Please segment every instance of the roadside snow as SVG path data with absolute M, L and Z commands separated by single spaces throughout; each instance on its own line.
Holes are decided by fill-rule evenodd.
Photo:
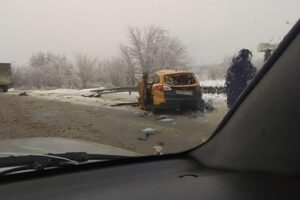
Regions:
M 221 80 L 210 80 L 200 81 L 200 85 L 203 86 L 216 86 L 221 87 L 225 85 L 225 80 L 223 79 L 219 79 Z
M 26 93 L 30 96 L 45 99 L 57 101 L 68 102 L 74 104 L 81 104 L 95 106 L 101 106 L 110 107 L 115 104 L 120 103 L 130 103 L 137 102 L 139 96 L 138 92 L 131 92 L 131 94 L 128 92 L 123 92 L 107 94 L 103 94 L 102 96 L 97 98 L 93 97 L 92 98 L 86 97 L 81 96 L 86 95 L 87 96 L 95 93 L 89 91 L 96 89 L 104 89 L 102 88 L 91 88 L 89 89 L 84 89 L 80 90 L 76 89 L 65 89 L 43 90 L 26 90 Z M 226 96 L 223 94 L 203 94 L 203 99 L 206 101 L 211 101 L 217 103 L 226 101 Z M 224 80 L 208 80 L 199 83 L 203 86 L 224 86 Z M 15 89 L 11 89 L 10 93 L 17 95 L 25 91 Z M 114 107 L 114 109 L 128 109 L 127 105 L 123 107 Z
M 205 101 L 222 102 L 226 101 L 227 98 L 225 94 L 203 94 L 203 98 Z M 222 87 L 226 86 L 225 85 L 225 81 L 224 79 L 221 79 L 217 80 L 210 80 L 200 81 L 200 85 L 203 86 Z
M 226 101 L 227 98 L 225 94 L 203 94 L 203 100 L 207 102 L 210 101 L 215 102 L 213 103 L 222 102 Z
M 94 88 L 90 89 L 79 90 L 75 89 L 66 89 L 44 90 L 26 90 L 26 93 L 30 96 L 37 98 L 38 98 L 57 101 L 68 102 L 74 104 L 79 104 L 97 106 L 106 106 L 111 107 L 111 105 L 119 103 L 122 103 L 137 102 L 138 94 L 137 92 L 131 92 L 130 96 L 128 92 L 124 92 L 109 94 L 105 94 L 100 97 L 96 98 L 94 97 L 90 98 L 88 97 L 84 97 L 81 95 L 85 95 L 87 96 L 95 93 L 89 91 L 96 89 Z M 15 90 L 10 93 L 17 95 L 21 92 L 24 92 L 19 90 Z M 118 108 L 122 109 L 125 107 L 116 107 L 118 110 Z

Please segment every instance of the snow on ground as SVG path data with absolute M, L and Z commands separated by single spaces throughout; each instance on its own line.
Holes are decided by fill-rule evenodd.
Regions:
M 58 101 L 67 102 L 75 104 L 79 104 L 97 106 L 107 106 L 109 107 L 114 104 L 120 103 L 137 102 L 138 94 L 137 92 L 131 92 L 130 96 L 128 92 L 124 92 L 109 94 L 105 94 L 98 98 L 92 97 L 91 98 L 82 96 L 83 95 L 87 95 L 96 94 L 93 92 L 89 92 L 95 88 L 91 88 L 93 89 L 76 90 L 78 89 L 66 89 L 44 90 L 26 90 L 26 93 L 30 96 L 43 99 Z M 11 93 L 13 93 L 17 95 L 24 91 L 18 90 L 12 90 Z M 117 107 L 121 109 L 123 108 L 121 107 Z
M 227 98 L 225 94 L 203 94 L 203 96 L 202 96 L 204 100 L 204 101 L 208 102 L 206 101 L 212 101 L 216 103 L 225 102 Z
M 26 90 L 26 93 L 31 96 L 38 98 L 46 99 L 50 100 L 68 102 L 74 104 L 81 104 L 95 106 L 102 106 L 111 107 L 111 105 L 119 103 L 126 103 L 137 102 L 139 95 L 137 92 L 131 92 L 131 94 L 128 92 L 123 92 L 108 94 L 104 94 L 100 97 L 94 98 L 96 97 L 84 97 L 81 95 L 90 95 L 95 93 L 89 91 L 96 89 L 104 89 L 102 88 L 91 88 L 89 89 L 84 89 L 80 90 L 76 89 L 65 89 L 43 90 Z M 227 100 L 225 94 L 203 94 L 203 99 L 206 101 L 211 101 L 215 103 L 221 103 Z M 203 86 L 224 86 L 224 80 L 206 80 L 199 83 Z M 23 91 L 11 88 L 9 92 L 17 95 Z M 119 109 L 128 109 L 128 107 L 113 107 Z
M 221 79 L 217 80 L 208 80 L 200 81 L 200 85 L 203 86 L 216 86 L 221 87 L 225 85 L 225 81 L 224 79 Z
M 216 103 L 225 102 L 227 98 L 225 94 L 203 94 L 203 99 L 206 101 L 212 101 Z M 200 85 L 203 87 L 206 86 L 206 87 L 210 86 L 215 87 L 224 87 L 225 85 L 225 80 L 223 79 L 219 79 L 217 80 L 208 80 L 200 81 Z

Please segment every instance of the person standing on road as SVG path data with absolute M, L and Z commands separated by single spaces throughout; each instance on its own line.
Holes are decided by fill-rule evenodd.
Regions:
M 245 88 L 250 81 L 252 80 L 256 73 L 256 68 L 252 65 L 251 61 L 252 55 L 251 51 L 247 49 L 243 49 L 241 50 L 240 50 L 237 56 L 233 58 L 232 64 L 231 65 L 227 71 L 226 76 L 226 80 L 227 104 L 228 108 L 231 108 L 239 96 Z

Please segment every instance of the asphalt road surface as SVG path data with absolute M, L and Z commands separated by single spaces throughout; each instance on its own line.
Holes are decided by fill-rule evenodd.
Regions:
M 16 93 L 0 93 L 0 139 L 9 138 L 50 137 L 57 137 L 70 138 L 105 144 L 133 151 L 144 154 L 154 154 L 157 146 L 161 147 L 163 153 L 171 153 L 186 150 L 201 144 L 209 138 L 214 130 L 225 114 L 227 110 L 224 102 L 220 101 L 215 103 L 216 111 L 211 112 L 207 112 L 202 115 L 198 112 L 191 112 L 167 114 L 167 116 L 152 115 L 143 111 L 138 108 L 126 107 L 121 109 L 100 105 L 85 105 L 39 98 L 32 96 L 20 96 Z

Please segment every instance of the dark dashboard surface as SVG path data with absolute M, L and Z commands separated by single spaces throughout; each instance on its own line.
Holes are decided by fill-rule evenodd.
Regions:
M 291 177 L 267 174 L 232 172 L 206 168 L 192 159 L 185 159 L 175 158 L 167 160 L 160 160 L 153 162 L 147 162 L 131 164 L 118 165 L 64 174 L 53 175 L 44 177 L 14 182 L 0 186 L 1 199 L 8 199 L 12 200 L 17 199 L 70 199 L 74 200 L 81 199 L 147 199 L 151 200 L 166 199 L 231 199 L 297 199 L 300 194 L 299 187 L 300 183 L 299 179 Z

